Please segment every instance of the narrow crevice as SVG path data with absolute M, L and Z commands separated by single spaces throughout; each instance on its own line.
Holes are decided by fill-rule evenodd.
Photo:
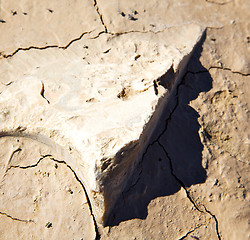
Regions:
M 105 33 L 110 35 L 114 37 L 111 38 L 114 38 L 119 37 L 119 36 L 133 33 L 137 33 L 146 34 L 151 33 L 156 34 L 164 32 L 166 30 L 171 28 L 172 27 L 167 27 L 163 29 L 158 31 L 151 31 L 153 30 L 144 31 L 134 30 L 122 32 L 117 32 L 103 31 L 99 32 L 96 36 L 90 37 L 90 39 L 96 39 L 101 35 Z
M 187 237 L 196 230 L 203 226 L 206 226 L 206 224 L 200 224 L 194 228 L 193 229 L 188 231 L 183 237 L 179 238 L 179 240 L 183 240 L 187 238 L 185 237 Z
M 166 156 L 169 161 L 170 168 L 171 174 L 183 189 L 185 190 L 187 197 L 193 205 L 195 208 L 197 210 L 202 213 L 206 213 L 200 209 L 195 202 L 191 197 L 189 194 L 189 193 L 185 186 L 184 182 L 183 182 L 178 178 L 174 172 L 172 160 L 169 155 L 165 148 L 161 143 L 162 142 L 158 141 L 159 146 L 161 147 L 164 152 Z
M 34 224 L 34 220 L 26 220 L 17 218 L 10 215 L 4 212 L 1 212 L 0 210 L 0 215 L 3 215 L 15 221 L 23 222 L 26 223 L 33 222 Z
M 72 40 L 65 46 L 59 47 L 59 48 L 63 49 L 67 49 L 71 44 L 77 41 L 81 40 L 84 35 L 92 33 L 94 31 L 90 31 L 88 32 L 83 32 L 79 37 Z
M 49 154 L 47 155 L 42 155 L 42 156 L 35 164 L 24 166 L 16 165 L 12 165 L 7 169 L 5 175 L 10 169 L 15 168 L 25 169 L 37 167 L 42 160 L 48 157 L 49 157 L 53 156 Z
M 97 222 L 94 215 L 93 210 L 90 199 L 88 195 L 87 191 L 84 185 L 75 172 L 70 165 L 68 165 L 65 161 L 54 159 L 56 158 L 50 157 L 51 160 L 56 162 L 59 163 L 65 164 L 72 172 L 74 175 L 76 179 L 80 184 L 81 185 L 83 190 L 84 190 L 87 201 L 89 208 L 94 224 L 96 235 L 96 236 L 95 240 L 99 240 L 100 238 L 100 234 L 98 228 Z
M 12 53 L 8 55 L 3 55 L 4 58 L 8 58 L 12 57 L 20 51 L 27 51 L 33 49 L 40 50 L 44 50 L 50 48 L 57 48 L 60 46 L 56 45 L 47 45 L 49 46 L 40 47 L 32 46 L 25 48 L 19 48 L 17 49 Z
M 40 95 L 46 100 L 49 105 L 50 103 L 50 102 L 44 95 L 45 91 L 44 84 L 45 83 L 41 82 L 42 84 L 42 88 L 40 92 Z
M 238 71 L 233 71 L 232 69 L 225 67 L 216 66 L 212 66 L 210 67 L 206 70 L 195 72 L 187 70 L 189 71 L 187 73 L 195 74 L 199 74 L 208 72 L 212 69 L 217 69 L 222 70 L 229 71 L 235 74 L 238 74 L 244 76 L 250 76 L 250 74 L 248 73 L 242 73 Z
M 97 0 L 94 0 L 94 6 L 98 15 L 99 15 L 100 20 L 105 30 L 105 34 L 106 33 L 108 32 L 107 27 L 104 22 L 102 15 L 100 12 L 100 10 L 97 4 Z
M 114 32 L 107 32 L 110 34 L 115 36 L 126 35 L 124 34 L 139 33 L 146 34 L 151 33 L 156 34 L 161 33 L 167 30 L 168 29 L 173 28 L 171 27 L 166 27 L 161 30 L 155 31 L 151 30 L 145 31 L 134 30 L 121 32 L 117 32 L 113 33 Z
M 224 5 L 228 4 L 232 2 L 232 0 L 228 2 L 223 2 L 219 3 L 221 2 L 217 2 L 210 0 L 205 0 L 206 2 L 218 5 Z
M 212 212 L 208 210 L 205 206 L 204 204 L 203 206 L 204 208 L 207 213 L 211 216 L 213 216 L 211 217 L 215 220 L 216 226 L 216 231 L 218 239 L 221 240 L 221 238 L 219 230 L 219 225 L 218 220 L 215 215 L 211 213 Z
M 90 32 L 85 32 L 80 35 L 79 37 L 72 40 L 67 44 L 65 46 L 53 45 L 49 45 L 41 47 L 34 46 L 30 46 L 26 48 L 20 48 L 16 49 L 13 53 L 7 55 L 3 54 L 2 53 L 3 58 L 8 58 L 12 57 L 20 51 L 28 51 L 34 49 L 39 50 L 43 50 L 51 48 L 55 48 L 64 49 L 64 50 L 68 48 L 70 45 L 76 41 L 80 40 L 85 34 L 89 34 L 93 31 L 88 31 Z
M 88 38 L 91 39 L 96 39 L 101 35 L 105 33 L 110 34 L 112 35 L 113 34 L 108 32 L 102 31 L 100 32 L 95 36 Z
M 229 71 L 235 74 L 239 74 L 243 76 L 250 76 L 250 73 L 242 73 L 238 71 L 234 71 L 231 69 L 227 67 L 212 66 L 208 69 L 208 71 L 212 69 L 217 69 Z

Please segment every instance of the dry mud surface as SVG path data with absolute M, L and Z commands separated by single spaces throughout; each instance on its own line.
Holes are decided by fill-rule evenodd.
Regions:
M 81 58 L 86 65 L 99 64 L 106 59 L 106 54 L 112 54 L 112 46 L 119 52 L 119 44 L 107 41 L 100 44 L 95 44 L 108 36 L 115 39 L 121 38 L 128 43 L 146 34 L 156 35 L 177 29 L 185 29 L 193 23 L 206 30 L 190 61 L 180 82 L 169 99 L 162 116 L 136 168 L 113 208 L 105 227 L 98 223 L 89 197 L 84 184 L 76 171 L 64 160 L 65 156 L 52 146 L 18 134 L 25 130 L 19 127 L 15 136 L 0 135 L 0 239 L 178 239 L 246 239 L 250 238 L 249 217 L 250 213 L 249 200 L 249 141 L 250 39 L 250 1 L 245 0 L 143 1 L 106 1 L 102 0 L 84 1 L 46 1 L 34 2 L 26 0 L 21 2 L 0 0 L 0 97 L 14 85 L 21 71 L 29 73 L 30 66 L 39 59 L 46 65 L 46 53 L 50 59 Z M 1 107 L 1 130 L 7 128 L 6 119 L 11 109 Z M 113 56 L 113 61 L 124 63 L 132 59 L 139 62 L 141 57 L 137 53 L 122 60 L 120 56 Z M 57 96 L 41 88 L 41 101 L 52 101 Z M 141 47 L 146 53 L 149 44 Z M 69 67 L 65 71 L 72 71 L 73 67 Z M 59 67 L 64 68 L 64 61 Z M 20 92 L 26 89 L 23 85 Z M 155 56 L 162 56 L 159 48 L 159 54 Z

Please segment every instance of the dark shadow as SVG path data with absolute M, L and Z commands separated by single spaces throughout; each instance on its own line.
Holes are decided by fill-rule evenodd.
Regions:
M 208 71 L 202 65 L 199 60 L 202 50 L 202 45 L 207 35 L 204 35 L 188 64 L 188 71 L 184 76 L 181 85 L 175 89 L 169 98 L 168 103 L 164 110 L 162 118 L 157 127 L 151 139 L 151 143 L 138 166 L 132 176 L 127 187 L 118 200 L 110 215 L 106 225 L 111 226 L 118 225 L 120 222 L 136 218 L 145 219 L 148 214 L 148 205 L 150 201 L 158 197 L 171 195 L 179 191 L 181 187 L 179 183 L 172 174 L 169 161 L 171 160 L 174 175 L 183 182 L 184 186 L 189 186 L 205 182 L 206 178 L 206 171 L 202 165 L 202 155 L 203 147 L 198 133 L 200 126 L 198 121 L 199 115 L 197 111 L 190 106 L 190 102 L 196 99 L 201 92 L 208 92 L 212 87 L 212 79 Z M 163 149 L 158 143 L 156 139 L 163 145 Z M 165 150 L 169 156 L 163 151 Z

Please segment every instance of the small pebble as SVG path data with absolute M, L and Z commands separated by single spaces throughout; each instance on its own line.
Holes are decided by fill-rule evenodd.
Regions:
M 45 225 L 45 227 L 50 228 L 52 227 L 52 223 L 51 222 L 47 222 Z
M 13 16 L 18 14 L 17 13 L 17 12 L 12 10 L 11 12 Z

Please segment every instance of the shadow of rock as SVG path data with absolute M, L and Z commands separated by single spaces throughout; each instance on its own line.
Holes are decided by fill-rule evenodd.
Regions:
M 147 149 L 141 161 L 135 171 L 128 185 L 117 202 L 108 220 L 106 225 L 111 226 L 118 225 L 120 222 L 136 218 L 145 219 L 148 214 L 147 208 L 150 201 L 158 197 L 171 195 L 179 191 L 181 187 L 179 183 L 173 175 L 174 174 L 187 187 L 197 184 L 204 183 L 207 177 L 206 172 L 202 165 L 202 155 L 203 147 L 198 133 L 200 126 L 198 122 L 199 113 L 188 104 L 198 97 L 200 93 L 209 91 L 212 87 L 212 79 L 209 73 L 201 64 L 199 60 L 202 50 L 202 45 L 206 37 L 204 34 L 204 38 L 196 49 L 188 64 L 188 69 L 182 80 L 182 83 L 178 86 L 170 97 L 162 118 L 153 135 L 151 143 Z

